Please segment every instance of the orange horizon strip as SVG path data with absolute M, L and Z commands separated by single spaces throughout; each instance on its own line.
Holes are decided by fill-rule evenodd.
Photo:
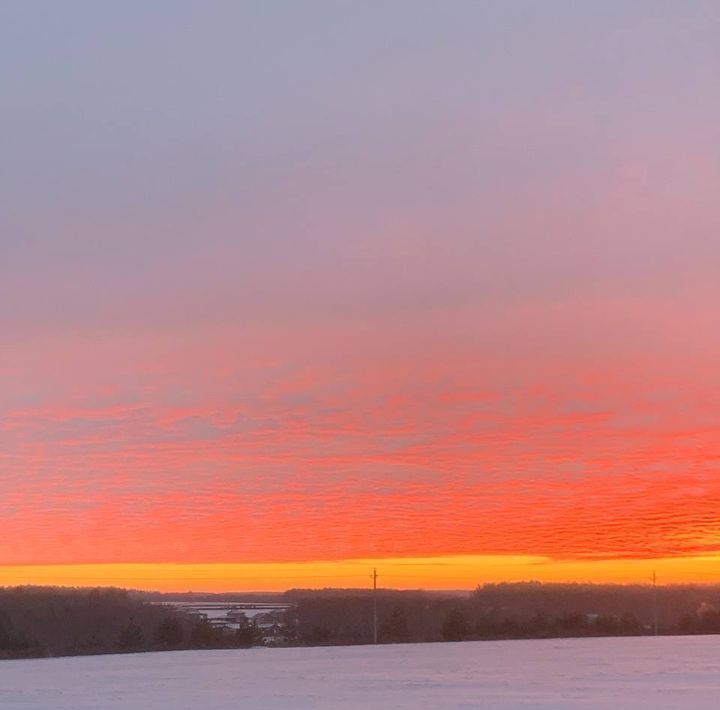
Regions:
M 455 590 L 472 589 L 479 584 L 506 581 L 621 583 L 648 584 L 655 571 L 661 584 L 702 583 L 720 582 L 720 556 L 618 560 L 553 560 L 548 558 L 516 555 L 494 556 L 465 556 L 359 559 L 324 562 L 183 564 L 179 563 L 141 564 L 24 565 L 0 566 L 0 585 L 95 586 L 111 586 L 146 590 L 212 592 L 235 591 L 282 591 L 293 588 L 369 587 L 372 568 L 378 567 L 381 587 L 400 589 Z

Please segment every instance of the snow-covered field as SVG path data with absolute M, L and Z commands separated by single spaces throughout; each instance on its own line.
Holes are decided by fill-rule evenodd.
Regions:
M 369 709 L 466 708 L 676 708 L 684 710 L 717 709 L 720 705 L 720 637 L 686 637 L 447 643 L 408 645 L 158 653 L 0 662 L 0 709 L 5 710 L 236 710 Z

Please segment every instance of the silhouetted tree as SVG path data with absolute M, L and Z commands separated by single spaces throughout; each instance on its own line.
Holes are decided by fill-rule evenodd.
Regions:
M 154 635 L 154 642 L 162 646 L 173 647 L 181 645 L 184 639 L 184 630 L 179 620 L 174 616 L 169 616 L 162 620 L 155 630 Z
M 696 615 L 688 612 L 681 617 L 678 625 L 680 632 L 686 634 L 696 634 L 698 631 L 698 620 Z
M 557 633 L 560 634 L 578 633 L 586 630 L 586 621 L 582 614 L 578 613 L 573 613 L 569 614 L 565 614 L 555 618 L 554 623 L 554 627 Z
M 401 607 L 396 606 L 393 610 L 388 618 L 380 625 L 379 632 L 379 637 L 381 641 L 394 643 L 401 642 L 407 642 L 409 639 L 409 633 L 407 621 L 405 613 Z
M 309 640 L 313 643 L 326 643 L 330 641 L 332 637 L 332 631 L 326 627 L 322 626 L 313 626 L 308 636 Z
M 599 634 L 608 635 L 614 635 L 618 633 L 620 629 L 620 624 L 618 618 L 613 615 L 601 615 L 596 619 L 595 624 L 596 629 Z
M 0 651 L 8 652 L 8 655 L 14 655 L 22 651 L 32 648 L 35 644 L 30 643 L 22 634 L 17 632 L 11 620 L 6 613 L 0 611 Z
M 120 648 L 124 650 L 139 650 L 143 645 L 143 633 L 141 627 L 131 619 L 125 627 L 120 632 L 117 643 Z
M 468 626 L 467 619 L 463 610 L 459 607 L 453 607 L 446 615 L 442 625 L 442 636 L 444 640 L 451 641 L 460 641 L 464 639 L 468 632 Z
M 642 632 L 642 625 L 636 615 L 630 612 L 625 612 L 620 619 L 620 629 L 622 633 L 635 635 Z
M 203 619 L 197 622 L 193 628 L 190 637 L 190 645 L 194 648 L 212 648 L 221 645 L 222 641 L 222 631 L 213 627 L 209 622 Z
M 252 646 L 260 641 L 260 634 L 254 625 L 247 625 L 236 630 L 235 639 L 238 645 L 243 646 Z

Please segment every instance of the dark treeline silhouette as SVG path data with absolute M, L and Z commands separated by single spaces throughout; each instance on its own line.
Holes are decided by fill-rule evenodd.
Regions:
M 243 629 L 232 633 L 214 628 L 206 621 L 192 619 L 166 606 L 148 603 L 128 591 L 119 589 L 80 589 L 28 587 L 0 588 L 0 658 L 12 658 L 202 648 L 251 647 L 257 640 L 254 629 Z
M 542 583 L 485 584 L 471 593 L 377 590 L 378 640 L 387 643 L 654 634 L 655 619 L 660 634 L 695 634 L 720 633 L 720 586 L 669 586 L 665 587 Z M 84 589 L 17 587 L 0 589 L 0 658 L 8 658 L 185 649 L 238 648 L 262 643 L 263 634 L 251 624 L 235 630 L 219 628 L 202 619 L 194 618 L 157 601 L 169 601 L 165 595 L 132 592 L 118 589 Z M 291 590 L 280 597 L 294 605 L 285 615 L 283 645 L 366 644 L 373 639 L 373 598 L 371 590 L 326 590 Z M 237 594 L 230 601 L 249 600 L 250 595 Z
M 385 643 L 627 635 L 654 634 L 656 617 L 658 632 L 662 634 L 720 633 L 720 586 L 671 586 L 654 588 L 645 585 L 544 584 L 530 582 L 483 585 L 467 596 L 420 592 L 378 591 L 378 639 Z M 285 596 L 296 603 L 293 620 L 297 643 L 310 645 L 371 643 L 372 639 L 372 594 L 364 590 L 291 590 Z

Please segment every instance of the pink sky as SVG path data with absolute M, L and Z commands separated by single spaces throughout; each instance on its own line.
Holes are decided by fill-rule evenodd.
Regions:
M 78 3 L 41 12 L 14 1 L 2 9 L 4 65 L 17 67 L 5 96 L 9 150 L 0 185 L 10 207 L 0 218 L 0 512 L 4 526 L 0 564 L 272 562 L 465 555 L 539 555 L 554 559 L 685 557 L 720 551 L 719 415 L 720 179 L 719 7 L 710 2 L 525 3 L 399 3 L 389 7 L 312 2 L 302 11 L 254 3 L 145 8 L 138 3 L 103 11 Z

